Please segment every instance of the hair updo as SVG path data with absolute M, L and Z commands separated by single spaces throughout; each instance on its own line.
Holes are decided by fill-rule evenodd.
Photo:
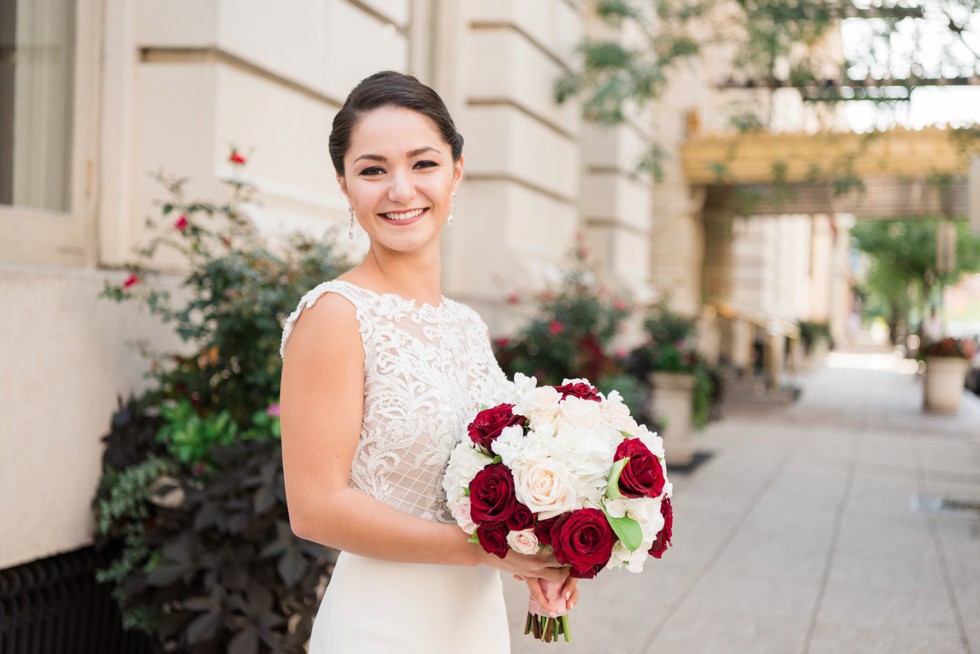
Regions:
M 329 151 L 333 165 L 338 175 L 344 175 L 344 158 L 350 147 L 351 134 L 361 116 L 374 109 L 385 107 L 403 108 L 417 112 L 432 120 L 445 142 L 450 146 L 453 160 L 458 161 L 462 155 L 463 137 L 459 134 L 444 102 L 434 90 L 418 81 L 414 76 L 391 71 L 383 71 L 365 78 L 351 91 L 342 107 L 333 120 L 332 130 L 329 139 Z

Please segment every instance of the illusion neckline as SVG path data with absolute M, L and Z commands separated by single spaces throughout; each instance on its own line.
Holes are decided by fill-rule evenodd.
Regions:
M 359 290 L 378 297 L 389 297 L 394 298 L 413 307 L 416 307 L 420 309 L 443 310 L 448 307 L 448 299 L 444 295 L 440 294 L 441 299 L 439 304 L 434 305 L 426 302 L 419 302 L 413 299 L 405 297 L 399 294 L 391 292 L 380 292 L 354 283 L 346 280 L 339 279 L 335 279 L 334 282 L 343 284 L 355 289 Z

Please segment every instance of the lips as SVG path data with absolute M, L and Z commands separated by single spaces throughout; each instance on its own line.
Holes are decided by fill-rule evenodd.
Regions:
M 413 209 L 411 210 L 396 212 L 389 212 L 380 214 L 386 221 L 399 223 L 412 221 L 420 217 L 428 209 Z

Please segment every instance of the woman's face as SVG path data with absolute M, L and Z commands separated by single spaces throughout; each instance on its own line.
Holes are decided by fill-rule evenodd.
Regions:
M 430 119 L 422 114 L 403 108 L 382 107 L 363 115 L 352 131 L 349 149 L 344 158 L 345 175 L 337 177 L 341 187 L 351 203 L 358 221 L 375 245 L 395 252 L 412 252 L 437 241 L 439 232 L 450 211 L 452 195 L 462 176 L 462 160 L 453 162 L 450 148 Z

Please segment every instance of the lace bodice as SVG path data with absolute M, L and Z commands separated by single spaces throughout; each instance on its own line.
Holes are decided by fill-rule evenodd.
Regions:
M 420 304 L 397 295 L 377 293 L 338 279 L 321 284 L 307 293 L 287 320 L 283 330 L 281 355 L 294 326 L 304 308 L 312 307 L 324 293 L 333 292 L 346 298 L 354 307 L 364 350 L 364 406 L 360 439 L 353 458 L 350 480 L 352 486 L 398 509 L 426 519 L 452 523 L 440 484 L 452 447 L 466 434 L 466 427 L 481 404 L 493 404 L 502 395 L 505 378 L 491 351 L 486 325 L 471 307 L 444 298 L 439 306 Z

